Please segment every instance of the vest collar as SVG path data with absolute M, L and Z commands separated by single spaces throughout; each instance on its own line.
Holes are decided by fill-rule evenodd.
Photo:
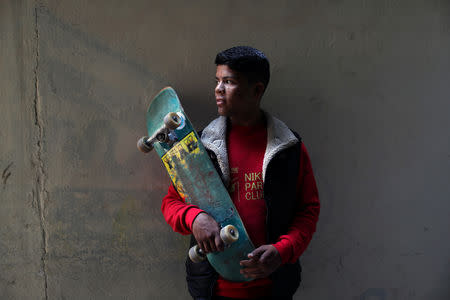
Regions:
M 230 182 L 230 174 L 226 141 L 227 118 L 223 116 L 220 116 L 209 124 L 202 132 L 201 140 L 206 148 L 214 152 L 217 157 L 218 162 L 223 175 L 223 179 L 227 187 Z M 283 122 L 272 116 L 268 113 L 264 111 L 267 123 L 267 143 L 263 163 L 263 179 L 265 182 L 265 177 L 268 165 L 277 153 L 295 144 L 299 141 L 288 127 Z

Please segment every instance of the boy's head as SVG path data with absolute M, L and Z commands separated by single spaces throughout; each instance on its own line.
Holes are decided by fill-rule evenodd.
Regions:
M 247 77 L 250 83 L 262 82 L 264 86 L 264 89 L 266 89 L 270 79 L 270 68 L 268 59 L 262 52 L 254 48 L 247 46 L 236 46 L 223 51 L 217 54 L 215 61 L 215 65 L 227 65 L 231 69 L 240 73 Z

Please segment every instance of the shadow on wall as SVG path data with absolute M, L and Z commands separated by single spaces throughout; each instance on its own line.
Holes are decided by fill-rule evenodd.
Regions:
M 161 199 L 168 186 L 168 176 L 163 176 L 163 167 L 155 155 L 144 157 L 136 148 L 137 138 L 145 132 L 145 110 L 148 105 L 146 95 L 151 95 L 162 86 L 164 79 L 148 70 L 144 66 L 108 46 L 95 37 L 81 31 L 53 15 L 44 5 L 37 8 L 39 40 L 39 61 L 38 76 L 44 134 L 46 189 L 48 195 L 45 216 L 48 227 L 48 265 L 55 270 L 54 276 L 61 282 L 61 289 L 81 286 L 74 281 L 100 272 L 102 278 L 98 284 L 107 286 L 123 279 L 140 285 L 142 278 L 126 278 L 127 274 L 147 274 L 149 281 L 156 282 L 146 290 L 157 289 L 157 284 L 166 281 L 182 268 L 187 246 L 182 238 L 171 233 L 160 212 Z M 9 173 L 6 169 L 4 177 Z
M 39 92 L 42 99 L 42 119 L 46 121 L 45 131 L 48 156 L 53 158 L 49 165 L 49 170 L 61 184 L 80 187 L 91 187 L 94 182 L 97 187 L 116 188 L 119 184 L 125 188 L 136 186 L 140 189 L 148 183 L 149 171 L 157 186 L 168 185 L 167 177 L 162 178 L 158 168 L 143 170 L 142 165 L 142 157 L 136 151 L 136 139 L 145 133 L 145 110 L 148 104 L 148 98 L 160 88 L 165 80 L 157 74 L 150 71 L 142 64 L 113 49 L 94 36 L 84 32 L 58 18 L 46 6 L 39 6 L 37 11 L 39 38 Z
M 370 288 L 360 295 L 359 298 L 354 299 L 356 300 L 388 300 L 386 290 L 382 288 Z M 398 299 L 395 297 L 391 299 Z

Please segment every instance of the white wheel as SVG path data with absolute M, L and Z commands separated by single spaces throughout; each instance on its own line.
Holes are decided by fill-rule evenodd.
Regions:
M 202 251 L 200 247 L 199 248 L 197 244 L 189 249 L 189 257 L 192 262 L 197 263 L 205 260 L 206 256 Z
M 182 121 L 180 117 L 177 113 L 173 112 L 169 112 L 164 118 L 164 123 L 166 127 L 170 130 L 173 130 L 179 127 L 180 126 Z
M 236 227 L 232 225 L 228 225 L 224 227 L 223 227 L 220 232 L 220 236 L 224 243 L 228 245 L 233 243 L 237 241 L 239 237 L 239 233 Z
M 141 152 L 146 153 L 150 152 L 153 148 L 153 146 L 149 143 L 147 143 L 148 138 L 149 137 L 145 136 L 141 138 L 140 138 L 137 143 L 137 147 Z

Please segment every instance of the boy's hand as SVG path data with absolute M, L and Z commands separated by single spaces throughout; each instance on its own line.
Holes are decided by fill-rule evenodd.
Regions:
M 254 250 L 252 253 L 248 254 L 249 260 L 244 260 L 239 263 L 242 267 L 241 273 L 247 278 L 259 279 L 260 278 L 266 278 L 272 273 L 281 265 L 282 261 L 278 251 L 273 245 L 263 245 Z
M 217 222 L 210 216 L 206 213 L 200 213 L 195 219 L 192 226 L 192 231 L 195 238 L 199 246 L 205 254 L 212 252 L 223 251 L 224 244 L 220 237 L 220 228 Z

